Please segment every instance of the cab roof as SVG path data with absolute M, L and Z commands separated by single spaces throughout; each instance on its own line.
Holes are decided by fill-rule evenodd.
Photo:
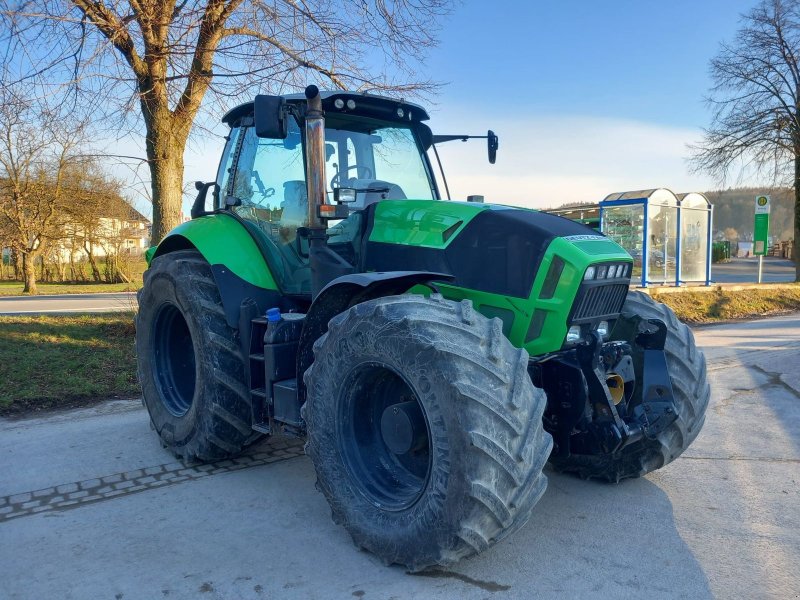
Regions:
M 429 115 L 421 106 L 401 100 L 365 93 L 342 91 L 320 91 L 324 111 L 334 114 L 353 114 L 393 121 L 411 123 L 429 120 Z M 222 117 L 222 122 L 232 126 L 239 118 L 253 113 L 253 101 L 234 107 Z M 290 104 L 305 106 L 306 98 L 303 93 L 281 95 Z M 342 108 L 336 108 L 336 100 L 341 100 L 344 104 Z M 354 108 L 347 108 L 348 100 L 355 104 Z

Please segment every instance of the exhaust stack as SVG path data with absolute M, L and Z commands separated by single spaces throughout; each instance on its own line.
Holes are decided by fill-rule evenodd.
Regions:
M 320 207 L 326 204 L 325 147 L 325 122 L 320 93 L 316 86 L 310 84 L 305 91 L 307 106 L 305 121 L 306 178 L 308 201 L 308 225 L 304 236 L 308 238 L 309 250 L 309 263 L 311 271 L 311 285 L 312 299 L 316 298 L 324 287 L 331 281 L 341 276 L 351 274 L 355 268 L 327 246 L 326 221 L 320 217 Z
M 325 121 L 319 89 L 314 85 L 308 85 L 305 90 L 305 94 L 307 101 L 307 110 L 305 118 L 306 144 L 306 157 L 307 169 L 306 174 L 308 205 L 308 228 L 319 228 L 324 226 L 319 216 L 319 206 L 326 204 L 325 151 Z

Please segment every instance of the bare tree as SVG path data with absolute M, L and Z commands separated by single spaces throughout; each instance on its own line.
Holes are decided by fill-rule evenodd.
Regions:
M 742 24 L 734 41 L 722 44 L 720 51 L 710 64 L 714 84 L 709 100 L 714 112 L 710 127 L 706 130 L 703 142 L 694 148 L 693 163 L 697 169 L 707 171 L 722 181 L 733 171 L 752 170 L 761 175 L 769 175 L 773 184 L 788 183 L 794 188 L 794 258 L 796 266 L 796 280 L 800 282 L 800 0 L 763 0 L 742 18 Z
M 9 46 L 19 78 L 32 78 L 69 85 L 74 99 L 92 98 L 92 110 L 127 110 L 139 105 L 133 113 L 145 127 L 147 157 L 151 174 L 154 244 L 179 222 L 182 200 L 183 156 L 187 141 L 207 95 L 220 106 L 265 90 L 279 91 L 313 81 L 323 85 L 371 91 L 390 90 L 408 94 L 432 88 L 432 82 L 416 77 L 416 69 L 436 41 L 439 20 L 449 12 L 453 0 L 211 0 L 105 0 L 0 0 L 0 15 L 5 21 Z M 46 47 L 53 49 L 44 55 L 29 49 Z
M 80 178 L 86 163 L 79 153 L 83 137 L 83 126 L 48 110 L 6 88 L 0 91 L 0 221 L 12 249 L 21 257 L 24 283 L 24 293 L 36 294 L 36 265 L 52 242 L 63 235 L 64 206 L 69 200 L 68 193 L 73 181 Z

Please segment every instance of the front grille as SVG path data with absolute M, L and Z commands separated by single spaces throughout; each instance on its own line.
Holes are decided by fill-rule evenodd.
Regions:
M 580 287 L 570 319 L 570 324 L 579 324 L 617 317 L 620 312 L 628 291 L 628 283 L 622 283 L 612 284 L 599 281 L 595 282 L 584 282 Z

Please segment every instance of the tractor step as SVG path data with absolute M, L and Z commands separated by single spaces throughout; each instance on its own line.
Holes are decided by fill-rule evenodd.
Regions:
M 270 420 L 269 402 L 264 365 L 265 360 L 263 340 L 267 329 L 267 320 L 263 317 L 258 317 L 251 320 L 249 352 L 249 368 L 250 390 L 252 413 L 252 426 L 254 430 L 267 434 L 271 433 Z
M 300 432 L 302 428 L 297 394 L 296 367 L 299 336 L 305 315 L 294 313 L 286 313 L 276 322 L 270 323 L 266 317 L 255 317 L 251 321 L 248 357 L 253 429 L 263 433 L 274 433 L 276 422 L 280 424 L 280 429 Z

